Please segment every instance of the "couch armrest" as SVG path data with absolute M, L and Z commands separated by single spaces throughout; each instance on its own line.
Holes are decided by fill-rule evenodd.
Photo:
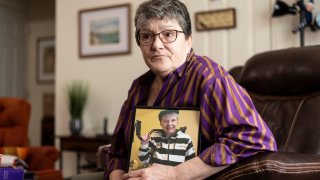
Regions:
M 54 164 L 57 159 L 58 161 L 59 156 L 59 152 L 58 151 L 55 147 L 51 146 L 40 146 L 38 147 L 30 147 L 29 153 L 27 157 L 26 161 L 29 166 L 29 169 L 35 171 L 35 170 L 52 169 L 54 168 Z
M 218 173 L 209 179 L 230 180 L 243 180 L 254 179 L 265 180 L 276 179 L 287 180 L 285 179 L 296 180 L 304 179 L 313 180 L 320 180 L 320 155 L 313 155 L 305 154 L 290 152 L 266 152 L 262 153 L 259 153 L 255 155 L 248 158 L 242 160 L 232 165 L 228 168 Z

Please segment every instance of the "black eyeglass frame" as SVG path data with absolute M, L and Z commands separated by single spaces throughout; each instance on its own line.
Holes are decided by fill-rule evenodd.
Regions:
M 178 34 L 179 33 L 184 33 L 184 31 L 176 30 L 165 30 L 158 33 L 140 33 L 139 33 L 137 38 L 139 43 L 139 45 L 147 46 L 152 44 L 154 41 L 156 36 L 159 35 L 159 39 L 160 39 L 162 43 L 172 43 L 176 41 Z M 174 40 L 169 42 L 164 42 L 163 39 L 162 39 L 160 34 L 164 32 L 166 32 L 167 31 L 174 31 L 176 32 L 176 36 Z M 153 35 L 153 39 L 154 40 L 150 41 L 150 43 L 144 44 L 140 41 L 140 38 L 141 34 L 149 34 Z

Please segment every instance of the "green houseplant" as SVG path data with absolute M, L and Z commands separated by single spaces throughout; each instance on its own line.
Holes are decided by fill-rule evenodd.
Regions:
M 77 80 L 78 81 L 74 81 L 67 85 L 68 97 L 69 103 L 68 101 L 70 116 L 71 116 L 70 127 L 69 127 L 72 134 L 73 135 L 80 135 L 82 128 L 83 125 L 82 120 L 82 115 L 87 102 L 89 88 L 86 82 L 85 84 L 83 81 Z

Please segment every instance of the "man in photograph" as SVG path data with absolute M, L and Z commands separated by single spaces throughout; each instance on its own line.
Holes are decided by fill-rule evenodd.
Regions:
M 144 135 L 140 137 L 141 145 L 139 149 L 139 158 L 142 164 L 146 166 L 156 163 L 166 165 L 175 166 L 188 160 L 195 157 L 195 152 L 192 141 L 191 137 L 187 134 L 185 132 L 186 129 L 184 128 L 177 129 L 178 124 L 179 120 L 179 110 L 161 110 L 158 116 L 162 130 L 153 130 L 149 133 Z

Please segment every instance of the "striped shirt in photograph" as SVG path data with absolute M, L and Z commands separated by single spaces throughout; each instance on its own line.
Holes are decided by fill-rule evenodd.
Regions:
M 141 163 L 145 165 L 155 163 L 166 165 L 175 166 L 192 158 L 195 157 L 195 153 L 192 141 L 190 135 L 186 134 L 179 130 L 176 135 L 168 138 L 166 138 L 164 132 L 157 132 L 159 131 L 153 133 L 150 139 L 149 144 L 141 145 L 139 149 L 139 158 Z

